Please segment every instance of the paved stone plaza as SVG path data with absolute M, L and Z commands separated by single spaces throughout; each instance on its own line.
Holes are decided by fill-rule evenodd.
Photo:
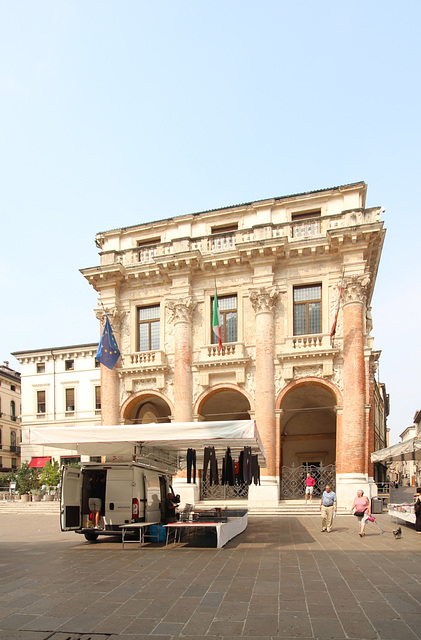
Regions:
M 234 638 L 267 640 L 274 638 L 329 639 L 373 639 L 410 640 L 421 637 L 421 539 L 410 526 L 403 528 L 403 537 L 399 540 L 368 523 L 364 540 L 359 537 L 357 518 L 338 516 L 331 534 L 320 533 L 320 520 L 316 517 L 252 518 L 246 531 L 220 550 L 204 546 L 172 546 L 145 545 L 141 551 L 136 543 L 128 543 L 123 552 L 120 543 L 109 539 L 91 545 L 74 533 L 60 533 L 56 515 L 2 514 L 0 534 L 0 640 L 131 640 L 155 637 L 165 640 L 180 636 L 192 640 L 205 637 L 209 639 Z M 376 520 L 389 532 L 396 526 L 385 513 Z

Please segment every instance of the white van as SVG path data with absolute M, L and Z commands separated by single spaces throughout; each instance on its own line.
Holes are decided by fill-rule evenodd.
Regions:
M 165 501 L 171 486 L 171 476 L 166 472 L 147 468 L 136 462 L 111 463 L 85 463 L 79 468 L 67 466 L 63 467 L 61 487 L 60 513 L 61 531 L 72 531 L 83 534 L 88 541 L 95 541 L 99 535 L 121 535 L 120 525 L 132 522 L 163 522 L 165 518 Z M 100 480 L 102 495 L 101 499 L 102 505 L 100 523 L 100 529 L 93 529 L 92 516 L 88 505 L 91 481 L 96 476 Z

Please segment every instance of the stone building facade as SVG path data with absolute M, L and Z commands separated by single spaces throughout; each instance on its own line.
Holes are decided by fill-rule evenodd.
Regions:
M 343 505 L 352 501 L 357 488 L 363 488 L 369 497 L 375 490 L 370 452 L 374 450 L 374 427 L 375 371 L 380 352 L 373 349 L 371 304 L 385 232 L 380 207 L 365 208 L 366 184 L 362 182 L 313 192 L 253 202 L 97 233 L 96 243 L 100 250 L 100 265 L 82 270 L 83 275 L 99 294 L 97 317 L 102 321 L 107 310 L 122 356 L 113 371 L 101 367 L 103 424 L 127 424 L 157 421 L 193 421 L 255 418 L 266 452 L 268 467 L 262 470 L 261 485 L 249 489 L 248 500 L 263 505 L 273 505 L 289 495 L 285 483 L 289 470 L 311 466 L 333 468 L 337 494 Z M 216 287 L 223 324 L 223 349 L 219 354 L 212 329 L 212 307 Z M 335 336 L 330 336 L 342 288 Z
M 93 426 L 101 423 L 100 367 L 95 359 L 98 343 L 13 352 L 21 367 L 22 395 L 22 443 L 21 452 L 23 461 L 27 461 L 33 466 L 43 466 L 46 460 L 53 458 L 62 464 L 81 461 L 81 457 L 73 450 L 31 445 L 28 436 L 29 427 L 78 426 Z
M 15 371 L 9 367 L 9 362 L 5 361 L 0 367 L 0 474 L 4 475 L 9 472 L 20 467 L 21 435 L 21 378 L 19 372 Z

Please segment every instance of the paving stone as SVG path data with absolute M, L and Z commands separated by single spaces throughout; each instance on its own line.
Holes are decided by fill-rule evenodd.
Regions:
M 188 622 L 184 626 L 182 632 L 182 636 L 204 636 L 208 630 L 211 624 L 214 619 L 214 614 L 209 612 L 195 612 L 194 616 L 192 616 Z
M 345 638 L 345 633 L 343 628 L 340 622 L 337 617 L 322 617 L 320 618 L 310 618 L 311 626 L 315 637 L 324 639 L 333 638 L 337 639 L 342 637 Z
M 382 640 L 417 640 L 421 637 L 419 627 L 418 630 L 418 634 L 415 634 L 403 620 L 387 620 L 371 618 L 370 621 Z
M 247 617 L 244 626 L 244 635 L 253 636 L 277 635 L 278 631 L 278 615 L 262 614 L 255 614 Z

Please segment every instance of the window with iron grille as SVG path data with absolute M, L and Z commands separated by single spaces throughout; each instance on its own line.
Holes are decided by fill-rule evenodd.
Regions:
M 294 287 L 293 295 L 294 303 L 294 335 L 304 335 L 321 333 L 321 284 L 314 284 L 316 285 Z
M 160 346 L 160 305 L 145 307 L 138 308 L 138 352 L 155 350 L 159 350 Z
M 237 295 L 230 296 L 218 297 L 218 302 L 220 318 L 222 329 L 222 343 L 228 343 L 237 342 Z M 218 343 L 218 339 L 211 327 L 212 344 Z M 211 298 L 211 324 L 212 322 L 212 315 L 213 311 L 214 297 Z

